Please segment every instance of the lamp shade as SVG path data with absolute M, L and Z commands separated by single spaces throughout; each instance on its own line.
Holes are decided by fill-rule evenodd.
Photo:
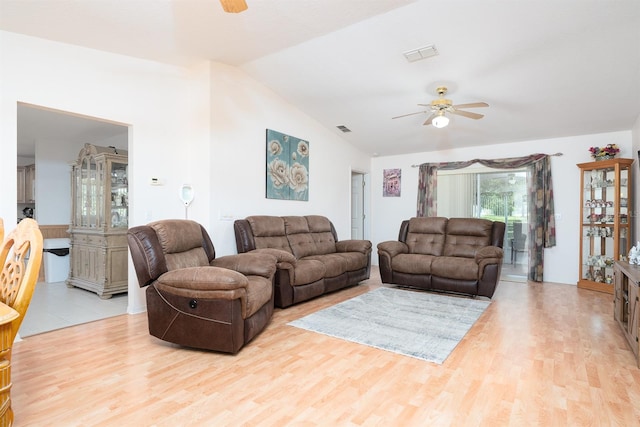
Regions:
M 432 124 L 437 128 L 443 128 L 447 126 L 449 122 L 449 118 L 443 115 L 445 114 L 441 113 L 436 117 L 432 120 Z

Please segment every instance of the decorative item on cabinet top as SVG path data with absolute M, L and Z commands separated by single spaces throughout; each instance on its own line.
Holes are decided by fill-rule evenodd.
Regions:
M 615 144 L 609 144 L 604 147 L 597 147 L 597 146 L 588 148 L 590 153 L 591 153 L 591 157 L 596 161 L 600 161 L 604 160 L 613 159 L 620 151 L 619 147 Z

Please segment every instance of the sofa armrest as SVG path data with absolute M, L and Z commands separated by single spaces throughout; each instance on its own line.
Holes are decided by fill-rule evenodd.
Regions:
M 267 254 L 271 256 L 275 257 L 278 264 L 283 263 L 289 263 L 295 266 L 297 260 L 293 254 L 284 250 L 280 249 L 270 248 L 264 248 L 260 249 L 256 249 L 249 252 L 252 254 Z
M 336 241 L 336 252 L 359 252 L 365 254 L 365 255 L 371 253 L 372 243 L 367 240 L 359 240 L 352 239 L 348 240 Z
M 476 252 L 475 259 L 476 263 L 479 263 L 484 260 L 490 259 L 494 259 L 497 261 L 502 259 L 504 255 L 503 249 L 493 246 L 488 246 L 480 249 Z
M 499 268 L 502 264 L 503 256 L 503 251 L 501 248 L 493 246 L 489 246 L 480 249 L 476 254 L 475 260 L 478 265 L 478 279 L 480 282 L 484 282 L 485 270 L 487 266 L 494 265 L 498 265 Z
M 211 261 L 210 265 L 214 267 L 219 267 L 232 270 L 243 274 L 244 275 L 256 275 L 271 279 L 275 273 L 277 260 L 274 256 L 264 253 L 243 253 L 241 254 L 224 256 Z
M 387 254 L 391 258 L 392 258 L 399 254 L 404 253 L 409 253 L 408 245 L 403 242 L 397 241 L 386 241 L 378 244 L 377 247 L 379 253 L 383 252 Z
M 157 280 L 162 285 L 171 288 L 192 291 L 227 291 L 246 288 L 249 284 L 247 277 L 238 272 L 224 268 L 204 266 L 192 267 L 171 270 L 161 275 Z

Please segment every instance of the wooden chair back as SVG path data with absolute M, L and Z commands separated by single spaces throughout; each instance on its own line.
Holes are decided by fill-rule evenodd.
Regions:
M 36 285 L 43 254 L 43 237 L 36 221 L 32 219 L 23 219 L 12 232 L 7 235 L 0 250 L 0 264 L 3 268 L 0 272 L 0 301 L 11 307 L 19 313 L 19 317 L 12 321 L 12 330 L 11 343 L 14 340 L 28 308 Z

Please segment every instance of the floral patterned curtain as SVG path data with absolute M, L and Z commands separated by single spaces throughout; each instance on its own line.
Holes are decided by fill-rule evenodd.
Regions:
M 543 249 L 555 246 L 555 223 L 550 156 L 545 154 L 534 154 L 529 156 L 514 158 L 495 159 L 491 160 L 477 159 L 461 162 L 426 163 L 420 165 L 419 173 L 417 211 L 417 217 L 432 216 L 437 216 L 437 170 L 448 170 L 461 169 L 477 163 L 496 169 L 510 169 L 526 167 L 527 171 L 529 216 L 529 261 L 529 267 L 528 280 L 539 282 L 543 282 Z

